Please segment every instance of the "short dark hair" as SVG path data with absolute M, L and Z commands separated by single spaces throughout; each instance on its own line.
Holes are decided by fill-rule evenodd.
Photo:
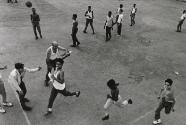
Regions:
M 20 63 L 15 63 L 15 68 L 18 69 L 23 69 L 24 68 L 24 64 Z
M 112 12 L 110 10 L 108 13 L 109 18 L 112 14 Z
M 36 9 L 34 8 L 32 8 L 32 11 L 36 11 Z
M 119 84 L 117 82 L 117 85 L 114 79 L 110 79 L 107 83 L 107 86 L 111 89 L 116 89 L 116 88 Z
M 170 86 L 172 86 L 173 82 L 173 80 L 169 78 L 164 81 L 168 83 L 169 83 Z
M 62 66 L 64 64 L 64 60 L 59 58 L 57 58 L 56 60 L 56 64 L 57 62 L 61 63 Z
M 120 8 L 124 7 L 123 6 L 123 4 L 120 4 Z
M 91 8 L 91 6 L 88 6 L 88 8 Z
M 186 10 L 183 10 L 183 13 L 186 13 Z
M 77 18 L 77 14 L 73 14 L 73 18 L 77 19 L 75 18 Z
M 133 6 L 136 6 L 136 4 L 133 4 Z

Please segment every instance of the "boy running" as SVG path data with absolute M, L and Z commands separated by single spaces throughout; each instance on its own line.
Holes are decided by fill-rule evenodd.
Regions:
M 180 20 L 177 26 L 177 32 L 181 32 L 182 25 L 186 17 L 186 10 L 184 10 L 182 16 L 181 15 Z
M 123 9 L 120 9 L 119 14 L 117 21 L 117 35 L 120 36 L 121 36 L 122 23 L 123 17 Z
M 2 107 L 4 106 L 11 107 L 14 105 L 12 103 L 8 102 L 7 103 L 7 98 L 5 89 L 4 82 L 2 79 L 1 73 L 0 75 L 0 95 L 2 96 L 2 100 L 3 102 L 4 103 L 0 104 L 0 113 L 4 113 L 7 111 Z M 0 70 L 8 69 L 7 68 L 7 66 L 2 67 L 4 68 L 0 68 Z
M 106 19 L 104 27 L 104 30 L 106 26 L 106 41 L 109 41 L 111 38 L 111 29 L 113 29 L 113 24 L 114 26 L 112 13 L 110 10 L 108 13 L 108 17 L 107 15 Z
M 72 96 L 76 95 L 74 96 L 79 97 L 80 93 L 80 91 L 72 92 L 71 92 L 67 90 L 66 89 L 64 77 L 64 72 L 62 68 L 64 62 L 63 59 L 57 59 L 56 62 L 56 71 L 55 69 L 54 74 L 49 74 L 50 80 L 53 85 L 50 96 L 49 100 L 47 113 L 44 115 L 46 116 L 52 113 L 52 107 L 55 99 L 58 94 L 59 93 L 60 93 L 65 96 Z
M 160 102 L 158 107 L 155 112 L 155 120 L 153 122 L 154 125 L 162 123 L 161 122 L 160 116 L 161 110 L 165 108 L 165 112 L 166 114 L 170 114 L 171 111 L 174 111 L 174 107 L 176 100 L 175 102 L 174 92 L 172 88 L 173 81 L 170 79 L 166 79 L 165 82 L 164 87 L 162 88 L 158 97 L 159 100 L 160 98 Z
M 86 20 L 86 24 L 84 29 L 83 32 L 86 33 L 88 32 L 86 32 L 89 22 L 92 29 L 94 35 L 95 34 L 93 24 L 94 15 L 92 9 L 91 11 L 91 6 L 88 6 L 88 9 L 85 13 Z
M 131 18 L 131 25 L 129 26 L 133 26 L 135 23 L 135 16 L 137 11 L 136 4 L 133 4 L 133 8 L 132 8 L 130 16 Z
M 115 80 L 111 79 L 107 82 L 107 85 L 111 91 L 111 92 L 112 93 L 107 95 L 107 100 L 104 106 L 105 112 L 105 114 L 103 118 L 101 119 L 103 120 L 107 120 L 109 119 L 109 115 L 108 111 L 109 107 L 113 104 L 117 105 L 118 107 L 122 107 L 128 104 L 132 104 L 132 100 L 130 99 L 126 100 L 122 100 L 122 98 L 119 94 L 119 89 L 116 87 L 120 84 L 118 83 L 116 83 Z

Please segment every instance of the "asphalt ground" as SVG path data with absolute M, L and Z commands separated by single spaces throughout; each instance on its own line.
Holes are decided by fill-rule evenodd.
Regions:
M 175 106 L 175 112 L 167 116 L 162 111 L 162 117 L 163 125 L 185 125 L 186 107 L 186 86 L 185 82 L 186 68 L 186 45 L 185 41 L 186 37 L 186 25 L 183 23 L 183 33 L 175 33 L 177 24 L 186 3 L 173 0 L 123 0 L 125 1 L 108 0 L 31 0 L 41 19 L 41 28 L 44 39 L 35 40 L 30 19 L 31 9 L 25 7 L 25 0 L 18 0 L 19 4 L 7 4 L 5 0 L 0 0 L 0 53 L 1 65 L 7 65 L 8 69 L 1 72 L 5 83 L 8 99 L 15 104 L 13 108 L 6 108 L 7 114 L 0 114 L 0 125 L 90 125 L 147 125 L 151 124 L 154 116 L 154 110 L 158 104 L 156 97 L 159 90 L 166 78 L 172 78 L 174 81 L 175 94 L 177 102 Z M 79 98 L 73 97 L 64 97 L 60 94 L 56 99 L 53 108 L 53 114 L 47 118 L 43 116 L 47 109 L 48 100 L 50 93 L 51 87 L 44 87 L 44 83 L 46 68 L 45 60 L 46 56 L 46 50 L 50 45 L 52 40 L 57 40 L 61 46 L 73 51 L 70 57 L 65 60 L 64 67 L 66 84 L 68 89 L 72 91 L 81 90 L 81 94 Z M 27 97 L 32 101 L 27 104 L 33 107 L 32 112 L 23 112 L 19 104 L 15 93 L 7 82 L 8 75 L 13 68 L 15 62 L 22 62 L 28 67 L 34 67 L 41 66 L 43 69 L 39 72 L 31 74 L 27 73 L 24 79 L 27 87 Z M 110 108 L 110 120 L 102 122 L 101 118 L 104 114 L 103 106 L 106 100 L 106 96 L 109 91 L 106 86 L 106 82 L 111 78 L 113 78 L 120 83 L 120 94 L 124 99 L 131 98 L 135 101 L 133 105 L 129 105 L 121 109 L 114 106 Z M 116 36 L 116 26 L 112 32 L 113 37 L 110 42 L 105 42 L 105 31 L 103 28 L 106 15 L 109 10 L 115 12 L 121 2 L 124 6 L 124 18 L 121 38 Z M 86 11 L 88 5 L 92 5 L 95 16 L 94 25 L 96 34 L 92 36 L 92 32 L 89 26 L 87 35 L 82 32 L 85 24 L 84 12 Z M 78 14 L 79 27 L 78 38 L 81 43 L 79 48 L 70 48 L 72 41 L 71 37 L 72 17 L 73 12 Z M 133 3 L 137 4 L 138 11 L 136 17 L 136 26 L 130 27 L 130 21 L 129 14 Z M 179 72 L 178 76 L 175 72 Z

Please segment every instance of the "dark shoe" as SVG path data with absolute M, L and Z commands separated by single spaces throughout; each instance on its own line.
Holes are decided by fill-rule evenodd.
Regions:
M 182 32 L 179 30 L 175 31 L 178 32 Z
M 23 101 L 25 102 L 29 102 L 31 101 L 27 98 L 24 98 Z
M 93 36 L 95 33 L 96 32 L 93 32 Z
M 76 45 L 69 45 L 72 47 L 76 47 Z
M 77 42 L 77 46 L 81 45 L 80 44 L 80 42 Z
M 38 38 L 39 37 L 35 37 L 36 41 Z
M 76 93 L 76 97 L 79 97 L 80 93 L 80 91 L 77 91 Z
M 83 33 L 88 33 L 85 31 L 83 31 Z
M 43 38 L 41 34 L 40 36 L 41 40 Z
M 22 105 L 23 110 L 27 111 L 31 111 L 33 109 L 31 107 L 24 105 Z
M 44 115 L 44 116 L 48 116 L 48 115 L 52 114 L 52 111 L 47 111 Z
M 128 104 L 132 104 L 133 103 L 132 99 L 128 99 Z
M 109 115 L 107 115 L 103 117 L 102 120 L 108 120 L 109 119 Z

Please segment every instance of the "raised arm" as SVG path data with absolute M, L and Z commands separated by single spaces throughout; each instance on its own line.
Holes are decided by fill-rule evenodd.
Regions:
M 33 73 L 41 70 L 41 67 L 35 68 L 31 68 L 33 69 L 25 67 L 24 66 L 24 70 L 29 71 L 27 72 Z
M 3 66 L 5 67 L 0 67 L 0 71 L 1 70 L 7 69 L 7 66 Z

